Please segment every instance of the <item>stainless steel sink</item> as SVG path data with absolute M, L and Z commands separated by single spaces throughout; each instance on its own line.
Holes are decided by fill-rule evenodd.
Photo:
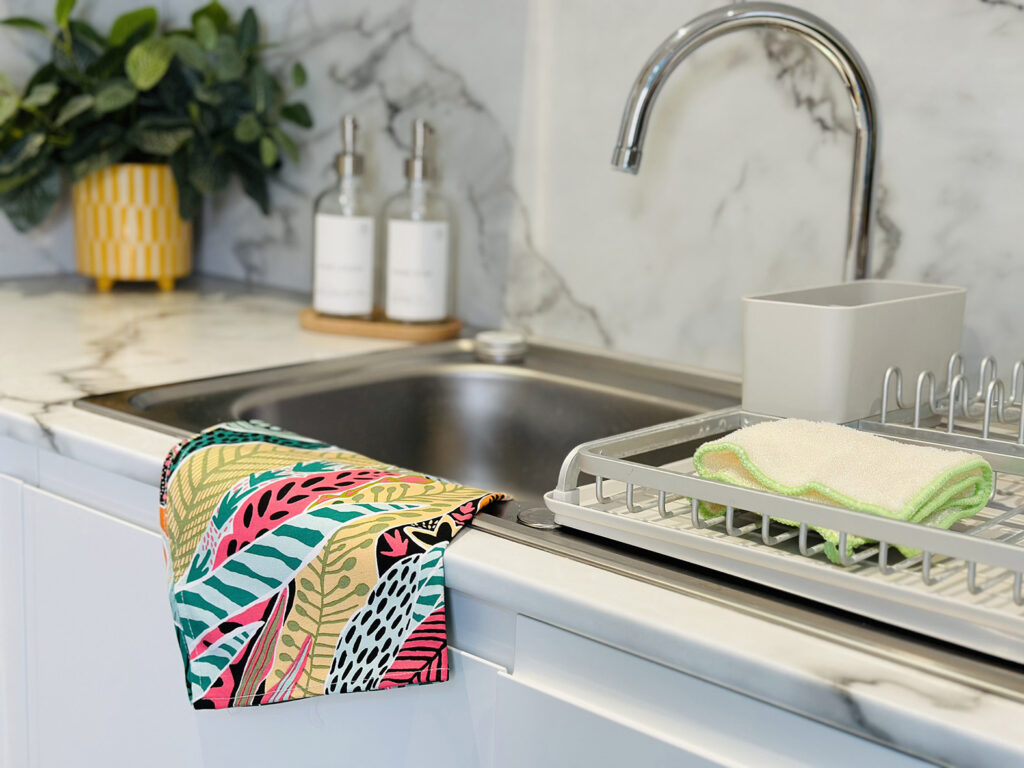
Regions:
M 472 522 L 475 528 L 696 598 L 722 605 L 952 679 L 969 680 L 982 689 L 1024 701 L 1024 677 L 996 660 L 965 655 L 962 651 L 773 590 L 573 531 L 536 529 L 517 523 L 519 515 L 542 507 L 541 494 L 554 487 L 563 457 L 580 442 L 737 404 L 741 390 L 737 378 L 636 360 L 618 355 L 553 344 L 530 344 L 521 363 L 481 363 L 472 339 L 273 369 L 85 398 L 75 405 L 181 436 L 226 419 L 260 418 L 382 460 L 483 488 L 513 492 L 516 501 L 490 507 Z M 654 465 L 682 456 L 654 452 L 645 458 Z
M 193 432 L 222 420 L 257 418 L 393 464 L 444 477 L 484 489 L 505 491 L 515 496 L 517 508 L 543 506 L 542 495 L 553 487 L 565 455 L 581 442 L 732 405 L 739 400 L 739 382 L 735 378 L 646 363 L 610 354 L 550 344 L 530 344 L 521 362 L 498 364 L 478 361 L 475 342 L 467 339 L 448 343 L 274 369 L 88 398 L 79 405 L 175 432 Z

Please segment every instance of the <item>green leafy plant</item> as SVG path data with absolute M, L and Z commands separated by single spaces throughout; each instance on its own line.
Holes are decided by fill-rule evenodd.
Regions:
M 283 128 L 285 122 L 304 129 L 313 125 L 308 108 L 301 102 L 287 102 L 281 82 L 262 64 L 258 17 L 250 7 L 236 23 L 216 0 L 192 14 L 190 28 L 161 30 L 156 9 L 143 7 L 118 17 L 105 36 L 84 21 L 70 18 L 76 0 L 57 0 L 53 26 L 25 17 L 6 18 L 0 24 L 45 36 L 50 41 L 50 60 L 38 69 L 21 92 L 0 72 L 0 206 L 17 229 L 26 232 L 44 220 L 60 197 L 62 175 L 74 182 L 117 162 L 168 162 L 179 186 L 180 213 L 187 221 L 197 216 L 203 196 L 225 187 L 233 176 L 265 214 L 269 208 L 268 178 L 280 168 L 283 158 L 298 159 L 298 146 Z M 291 71 L 292 86 L 301 87 L 307 76 L 299 63 Z

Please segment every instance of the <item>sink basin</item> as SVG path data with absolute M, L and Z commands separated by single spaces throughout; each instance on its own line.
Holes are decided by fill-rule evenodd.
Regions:
M 477 361 L 472 339 L 90 397 L 75 403 L 80 407 L 182 436 L 222 420 L 260 418 L 382 460 L 480 487 L 514 493 L 516 501 L 489 506 L 471 522 L 475 529 L 715 604 L 722 605 L 828 639 L 840 638 L 860 649 L 936 672 L 946 668 L 959 679 L 984 680 L 1002 690 L 1008 683 L 1006 670 L 965 657 L 961 652 L 923 645 L 920 640 L 816 604 L 810 606 L 780 591 L 736 579 L 570 529 L 549 528 L 532 509 L 543 506 L 542 494 L 554 487 L 563 457 L 579 443 L 628 430 L 736 405 L 741 395 L 738 379 L 563 345 L 531 343 L 521 364 L 496 364 Z M 662 463 L 681 456 L 649 453 L 647 463 Z M 534 528 L 516 522 L 527 509 Z
M 738 380 L 687 369 L 655 365 L 612 354 L 553 344 L 530 344 L 521 363 L 496 364 L 477 361 L 473 340 L 458 341 L 92 397 L 79 402 L 81 406 L 177 433 L 190 433 L 223 420 L 257 418 L 390 463 L 489 490 L 507 491 L 516 498 L 515 508 L 543 506 L 542 494 L 554 487 L 562 460 L 574 446 L 589 440 L 737 404 L 739 396 Z

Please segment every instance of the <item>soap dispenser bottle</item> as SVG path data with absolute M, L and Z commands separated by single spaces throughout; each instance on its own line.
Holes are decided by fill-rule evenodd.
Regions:
M 413 125 L 411 156 L 405 162 L 406 189 L 391 198 L 385 205 L 386 237 L 383 301 L 385 317 L 391 321 L 411 323 L 436 323 L 454 316 L 454 261 L 450 228 L 450 205 L 434 188 L 430 143 L 433 131 L 427 122 L 418 118 Z
M 337 158 L 338 182 L 318 197 L 314 209 L 314 274 L 313 307 L 317 312 L 343 317 L 368 319 L 373 314 L 375 265 L 375 226 L 364 202 L 361 185 L 364 157 L 356 152 L 357 123 L 353 116 L 347 114 L 342 121 L 342 149 Z

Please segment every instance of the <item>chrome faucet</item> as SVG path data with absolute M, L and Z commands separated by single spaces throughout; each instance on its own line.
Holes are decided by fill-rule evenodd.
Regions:
M 769 2 L 753 2 L 727 6 L 705 13 L 680 28 L 662 43 L 647 61 L 633 85 L 624 112 L 612 163 L 617 169 L 635 174 L 639 171 L 642 149 L 648 122 L 656 97 L 669 75 L 686 57 L 709 41 L 735 30 L 759 27 L 778 28 L 794 33 L 819 51 L 838 71 L 849 92 L 856 125 L 847 246 L 843 268 L 844 279 L 862 279 L 870 274 L 870 235 L 873 210 L 874 182 L 878 137 L 878 120 L 874 87 L 863 61 L 846 39 L 833 27 L 822 19 L 795 7 Z

